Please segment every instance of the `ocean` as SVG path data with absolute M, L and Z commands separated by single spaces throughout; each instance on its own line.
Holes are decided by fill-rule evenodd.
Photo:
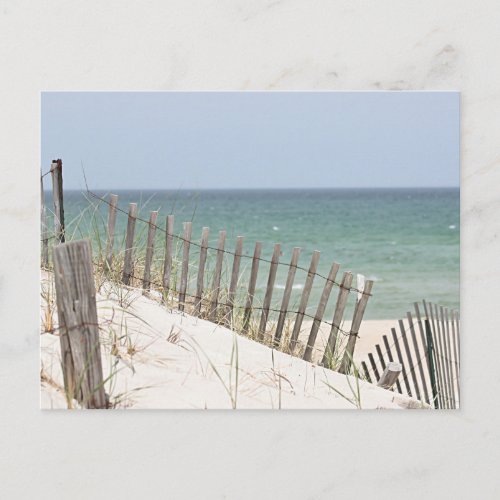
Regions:
M 175 234 L 182 234 L 182 221 L 193 220 L 193 241 L 200 241 L 202 226 L 210 227 L 210 246 L 216 246 L 219 229 L 227 230 L 226 249 L 234 251 L 237 236 L 244 236 L 244 254 L 252 257 L 255 241 L 262 241 L 264 258 L 270 258 L 275 243 L 282 243 L 280 262 L 289 263 L 293 247 L 302 247 L 299 266 L 308 268 L 313 250 L 321 251 L 318 273 L 327 276 L 333 260 L 341 265 L 336 281 L 340 281 L 342 271 L 352 271 L 374 281 L 373 294 L 368 303 L 365 319 L 400 319 L 412 308 L 413 302 L 425 299 L 450 308 L 459 308 L 459 247 L 460 237 L 459 188 L 404 188 L 398 189 L 338 189 L 260 190 L 142 191 L 138 190 L 116 191 L 119 196 L 119 208 L 127 211 L 129 202 L 138 202 L 140 218 L 148 219 L 150 210 L 159 210 L 158 226 L 164 227 L 166 214 L 175 214 Z M 64 201 L 68 235 L 76 238 L 95 233 L 96 229 L 104 236 L 108 206 L 92 207 L 82 192 L 66 191 Z M 279 266 L 273 300 L 275 306 L 280 303 L 286 279 L 287 266 Z M 315 279 L 307 313 L 314 314 L 324 283 L 323 279 Z M 116 249 L 123 243 L 127 219 L 126 214 L 118 213 Z M 291 303 L 298 304 L 306 272 L 298 270 Z M 267 281 L 268 264 L 262 262 L 256 292 L 263 295 Z M 156 245 L 156 265 L 161 266 L 164 249 L 164 234 L 158 231 Z M 240 294 L 246 287 L 251 259 L 243 258 Z M 190 276 L 190 286 L 194 290 L 198 249 L 192 246 L 191 255 L 193 266 Z M 334 287 L 325 317 L 330 321 L 337 291 Z M 137 237 L 145 240 L 146 224 L 137 223 Z M 51 206 L 50 193 L 46 193 L 46 205 Z M 95 191 L 98 196 L 105 197 L 109 192 Z M 208 266 L 213 265 L 213 257 L 209 256 Z M 230 271 L 230 260 L 226 264 Z M 97 218 L 92 215 L 96 210 Z

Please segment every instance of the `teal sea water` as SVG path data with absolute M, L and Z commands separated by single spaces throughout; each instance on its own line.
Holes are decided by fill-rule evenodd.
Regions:
M 199 241 L 202 227 L 207 225 L 211 230 L 210 245 L 215 247 L 219 229 L 227 229 L 226 249 L 234 250 L 237 235 L 245 236 L 244 253 L 251 257 L 256 240 L 263 242 L 263 257 L 270 257 L 274 243 L 282 243 L 281 262 L 289 263 L 293 246 L 302 247 L 299 265 L 307 269 L 313 250 L 321 250 L 321 256 L 318 272 L 326 276 L 333 261 L 341 264 L 340 272 L 349 270 L 374 280 L 373 296 L 369 302 L 365 317 L 372 319 L 389 319 L 402 318 L 416 300 L 426 299 L 452 308 L 459 308 L 459 243 L 460 237 L 459 190 L 454 188 L 422 188 L 418 189 L 355 189 L 179 191 L 117 191 L 120 209 L 128 210 L 128 202 L 138 202 L 140 216 L 147 220 L 150 210 L 160 210 L 158 225 L 164 227 L 166 214 L 175 214 L 175 233 L 182 234 L 182 221 L 193 220 L 193 240 Z M 69 234 L 75 231 L 75 237 L 83 236 L 90 228 L 93 210 L 82 193 L 68 190 L 65 194 L 65 208 Z M 274 304 L 279 304 L 286 279 L 287 268 L 280 265 L 273 300 Z M 313 314 L 325 281 L 317 278 L 311 295 L 309 313 Z M 116 248 L 123 243 L 127 216 L 118 212 Z M 298 303 L 306 272 L 298 271 L 291 303 Z M 267 280 L 268 265 L 262 262 L 258 283 L 258 292 L 263 294 Z M 108 207 L 102 204 L 97 210 L 99 231 L 104 231 Z M 161 266 L 164 233 L 157 233 L 157 265 Z M 245 286 L 251 259 L 242 259 L 242 292 Z M 146 228 L 144 224 L 137 223 L 138 237 L 144 239 Z M 327 314 L 331 315 L 336 291 L 334 287 Z M 198 249 L 192 247 L 192 260 L 195 265 Z M 194 286 L 195 270 L 193 265 L 190 286 Z M 46 194 L 46 204 L 50 206 L 50 193 Z M 98 196 L 107 196 L 107 192 L 97 191 Z M 209 267 L 214 262 L 210 256 Z

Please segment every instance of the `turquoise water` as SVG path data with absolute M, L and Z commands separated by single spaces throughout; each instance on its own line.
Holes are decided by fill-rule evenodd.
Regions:
M 175 214 L 175 232 L 182 235 L 182 221 L 193 220 L 193 240 L 199 241 L 202 227 L 207 226 L 211 229 L 210 246 L 217 246 L 218 229 L 227 229 L 226 249 L 234 250 L 236 236 L 244 235 L 244 254 L 251 256 L 257 239 L 263 243 L 263 257 L 270 257 L 274 243 L 282 243 L 281 262 L 288 263 L 294 246 L 302 247 L 299 265 L 308 268 L 313 250 L 321 250 L 318 272 L 326 276 L 333 261 L 341 264 L 340 272 L 349 270 L 374 280 L 373 296 L 369 301 L 365 317 L 373 319 L 402 318 L 416 300 L 426 299 L 452 308 L 459 308 L 459 190 L 454 188 L 438 189 L 416 189 L 233 190 L 217 191 L 118 191 L 120 208 L 128 210 L 128 202 L 138 202 L 140 216 L 147 220 L 150 210 L 160 210 L 158 225 L 164 228 L 166 214 Z M 65 207 L 68 233 L 75 231 L 75 237 L 84 236 L 89 229 L 92 210 L 82 193 L 68 190 L 65 194 Z M 279 304 L 286 279 L 287 268 L 280 265 L 273 300 L 274 304 Z M 308 312 L 313 314 L 325 281 L 317 278 L 311 295 Z M 127 218 L 125 214 L 117 213 L 117 249 L 123 242 Z M 306 272 L 298 270 L 291 303 L 298 303 Z M 164 233 L 157 233 L 156 265 L 161 267 L 164 245 Z M 263 294 L 267 280 L 268 265 L 262 262 L 258 283 L 258 292 Z M 104 231 L 108 208 L 104 204 L 99 209 L 99 231 Z M 190 286 L 194 288 L 197 247 L 192 247 L 193 269 L 190 276 Z M 242 259 L 242 293 L 251 261 Z M 144 241 L 146 228 L 144 224 L 137 223 L 138 238 Z M 336 291 L 335 287 L 326 314 L 331 316 Z M 208 265 L 213 267 L 213 259 L 210 255 Z M 47 192 L 46 203 L 50 206 L 50 196 Z M 100 191 L 97 195 L 104 196 L 108 193 Z

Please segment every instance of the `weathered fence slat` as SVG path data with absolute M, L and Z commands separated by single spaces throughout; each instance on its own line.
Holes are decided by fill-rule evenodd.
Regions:
M 148 228 L 147 242 L 143 280 L 143 290 L 150 290 L 150 281 L 151 269 L 152 261 L 154 253 L 154 245 L 156 230 L 156 226 L 158 211 L 151 211 Z
M 377 382 L 380 380 L 380 374 L 376 365 L 376 363 L 372 353 L 369 353 L 368 356 L 372 370 L 373 373 Z
M 225 314 L 225 320 L 227 325 L 230 326 L 232 325 L 234 305 L 238 282 L 241 257 L 243 249 L 243 236 L 238 236 L 237 239 L 232 267 L 230 284 L 229 288 Z
M 385 347 L 389 362 L 394 362 L 394 360 L 387 336 L 383 334 L 383 338 L 384 346 Z M 396 380 L 396 387 L 398 391 L 398 392 L 402 394 L 402 390 L 401 387 L 399 380 Z
M 376 344 L 375 347 L 379 360 L 382 370 L 385 370 L 386 366 L 386 363 L 384 358 L 379 344 Z
M 122 276 L 122 281 L 125 285 L 129 285 L 133 274 L 133 255 L 134 241 L 135 227 L 137 215 L 137 203 L 130 203 L 129 208 L 127 229 L 126 236 L 125 250 L 124 259 L 124 264 Z
M 452 370 L 454 375 L 453 380 L 453 384 L 455 409 L 459 407 L 459 385 L 458 362 L 458 358 L 456 348 L 455 339 L 455 335 L 452 315 L 453 311 L 447 309 L 446 307 L 445 312 L 446 318 L 448 331 L 450 355 L 452 360 Z
M 415 395 L 416 399 L 421 400 L 421 395 L 416 373 L 416 365 L 413 361 L 406 332 L 405 329 L 403 320 L 399 320 L 398 322 L 405 351 L 408 362 L 408 369 L 410 373 L 414 389 L 413 395 Z
M 441 335 L 441 326 L 439 323 L 439 312 L 437 304 L 434 308 L 434 304 L 429 304 L 429 308 L 431 312 L 431 317 L 434 328 L 433 327 L 434 333 L 437 339 L 437 346 L 436 355 L 439 361 L 440 367 L 440 373 L 442 378 L 443 398 L 444 396 L 443 404 L 443 408 L 449 408 L 451 399 L 449 390 L 447 373 L 446 372 L 446 361 L 443 356 L 444 350 L 444 344 L 443 339 Z
M 448 319 L 448 312 L 447 308 L 440 307 L 440 310 L 443 324 L 446 350 L 445 354 L 448 360 L 448 369 L 449 373 L 450 385 L 451 396 L 453 408 L 456 408 L 456 402 L 455 379 L 453 369 L 454 362 L 451 351 L 451 344 L 450 331 Z
M 279 259 L 281 251 L 281 244 L 275 244 L 270 266 L 266 290 L 265 294 L 257 337 L 260 340 L 264 340 L 266 332 L 266 326 L 267 324 L 274 286 Z
M 395 346 L 398 359 L 402 366 L 403 381 L 408 395 L 412 396 L 413 394 L 411 390 L 408 378 L 408 375 L 406 371 L 405 364 L 403 360 L 402 354 L 399 342 L 395 328 L 391 328 L 392 337 L 393 337 L 394 346 Z
M 43 184 L 43 177 L 41 177 L 41 245 L 42 249 L 41 262 L 43 268 L 48 268 L 49 264 L 48 234 L 47 216 L 46 211 L 44 191 Z
M 433 404 L 435 408 L 439 408 L 440 404 L 440 400 L 438 390 L 435 367 L 435 355 L 432 334 L 430 323 L 429 319 L 425 319 L 425 328 L 426 334 L 429 363 L 430 368 L 429 369 L 431 387 L 433 398 Z
M 332 265 L 321 296 L 313 322 L 310 333 L 304 353 L 303 359 L 310 362 L 312 358 L 312 353 L 323 317 L 337 273 L 340 266 L 339 264 L 334 262 Z
M 429 375 L 429 383 L 430 381 L 430 366 L 429 353 L 427 347 L 427 341 L 426 334 L 424 330 L 424 325 L 421 316 L 419 306 L 417 302 L 415 302 L 414 305 L 417 322 L 419 329 L 422 347 L 425 352 L 425 357 L 427 372 Z M 430 398 L 430 392 L 429 395 Z
M 418 344 L 414 325 L 412 316 L 410 312 L 407 312 L 407 318 L 411 335 L 414 352 L 418 366 L 419 373 L 423 391 L 423 395 L 425 403 L 430 403 L 429 393 L 428 393 L 425 373 L 423 360 L 427 358 L 426 350 L 424 345 L 424 351 L 421 357 L 420 350 Z
M 202 229 L 202 234 L 200 248 L 200 255 L 198 271 L 197 280 L 196 291 L 196 295 L 194 309 L 194 315 L 200 316 L 201 312 L 201 307 L 203 295 L 204 283 L 204 274 L 207 257 L 209 230 L 208 226 Z
M 457 390 L 457 395 L 460 400 L 460 371 L 459 354 L 457 346 L 457 335 L 455 325 L 455 312 L 451 309 L 450 316 L 452 332 L 452 340 L 453 348 L 455 363 L 455 370 L 457 379 L 456 380 Z
M 186 296 L 188 276 L 189 266 L 189 254 L 192 231 L 192 222 L 184 222 L 183 249 L 183 254 L 180 284 L 179 293 L 178 308 L 181 312 L 185 310 Z
M 361 364 L 366 380 L 370 383 L 372 383 L 372 380 L 367 366 L 364 360 L 363 362 L 362 360 Z
M 348 373 L 351 366 L 356 342 L 362 320 L 373 285 L 373 280 L 367 280 L 364 285 L 361 297 L 356 303 L 349 336 L 348 340 L 339 371 L 341 373 Z
M 378 382 L 378 386 L 389 390 L 393 387 L 402 370 L 402 365 L 399 363 L 389 362 L 384 370 L 384 371 Z
M 172 268 L 173 248 L 174 215 L 168 215 L 166 219 L 166 227 L 165 250 L 163 280 L 164 298 L 166 299 L 168 297 L 168 293 L 171 287 L 170 283 L 171 281 Z
M 253 256 L 250 276 L 248 288 L 247 297 L 244 313 L 243 330 L 243 334 L 248 334 L 252 312 L 252 309 L 255 292 L 257 278 L 262 247 L 262 242 L 256 242 Z
M 89 240 L 81 240 L 55 246 L 53 253 L 56 295 L 60 332 L 61 354 L 65 388 L 69 403 L 74 398 L 86 408 L 107 408 L 106 395 L 104 391 L 95 290 L 91 246 Z
M 105 256 L 105 269 L 108 273 L 112 269 L 113 251 L 117 210 L 118 195 L 115 194 L 111 194 L 110 197 L 108 217 L 108 226 L 106 247 Z
M 62 161 L 59 159 L 53 161 L 51 165 L 51 172 L 53 191 L 54 217 L 55 238 L 61 243 L 65 243 L 65 228 L 64 213 L 63 190 Z
M 274 345 L 279 347 L 281 340 L 282 334 L 285 322 L 293 286 L 294 279 L 296 274 L 297 266 L 301 250 L 301 247 L 294 247 L 290 263 L 284 292 L 279 315 L 274 337 Z
M 330 333 L 323 357 L 322 362 L 323 366 L 331 367 L 333 361 L 335 356 L 337 344 L 338 333 L 348 299 L 353 277 L 352 273 L 348 272 L 344 272 L 338 295 Z
M 313 253 L 308 273 L 302 293 L 300 302 L 289 344 L 289 351 L 293 353 L 297 344 L 304 316 L 315 276 L 320 256 L 320 252 L 316 250 Z
M 218 246 L 217 252 L 215 269 L 213 279 L 211 294 L 211 302 L 210 304 L 209 319 L 214 322 L 217 318 L 217 313 L 220 290 L 220 284 L 223 261 L 224 253 L 224 247 L 226 235 L 226 231 L 222 229 L 219 233 Z
M 444 375 L 444 366 L 442 357 L 438 355 L 442 348 L 438 334 L 434 316 L 433 305 L 429 303 L 428 305 L 425 300 L 423 302 L 424 310 L 426 317 L 430 318 L 430 322 L 432 333 L 434 349 L 435 363 L 438 379 L 440 408 L 446 408 L 447 397 L 446 392 L 446 385 Z

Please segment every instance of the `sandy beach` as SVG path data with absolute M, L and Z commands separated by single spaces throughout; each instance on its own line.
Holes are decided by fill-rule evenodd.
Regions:
M 144 409 L 148 408 L 171 409 L 308 409 L 396 409 L 422 407 L 419 402 L 352 377 L 343 375 L 272 349 L 210 322 L 167 309 L 154 297 L 146 297 L 138 290 L 129 290 L 105 283 L 97 297 L 104 376 L 111 405 L 116 408 Z M 41 333 L 42 409 L 66 408 L 61 371 L 59 338 L 56 330 L 52 333 Z M 367 321 L 361 331 L 358 347 L 360 356 L 378 333 L 385 332 L 386 322 Z M 46 292 L 50 287 L 51 276 L 45 273 L 42 277 L 42 287 Z M 46 317 L 46 301 L 42 300 L 42 317 Z M 57 314 L 53 312 L 53 320 L 57 320 Z
M 395 328 L 398 324 L 398 320 L 386 319 L 388 320 L 364 320 L 362 321 L 354 353 L 354 360 L 359 363 L 363 360 L 367 361 L 367 356 L 369 352 L 373 352 L 376 344 L 380 344 L 383 348 L 382 339 L 382 335 L 388 335 L 390 339 L 391 328 Z M 330 333 L 330 326 L 322 322 L 320 327 L 313 354 L 313 361 L 320 362 Z M 305 343 L 312 325 L 312 321 L 304 321 L 301 333 L 299 339 Z M 344 321 L 341 328 L 345 331 L 349 331 L 351 326 L 351 321 Z M 345 334 L 339 333 L 339 342 L 345 342 L 347 338 Z

